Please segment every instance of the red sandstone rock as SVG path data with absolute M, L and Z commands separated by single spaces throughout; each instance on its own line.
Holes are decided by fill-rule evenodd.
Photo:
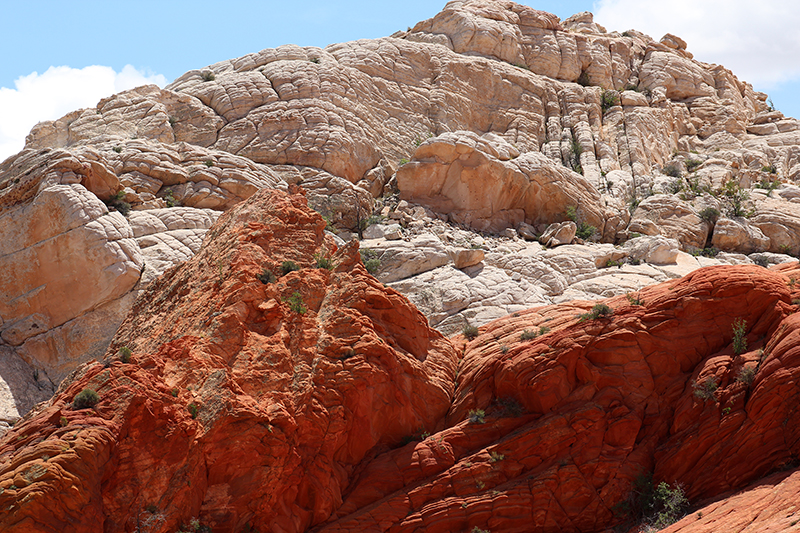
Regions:
M 722 499 L 800 455 L 800 425 L 796 410 L 800 394 L 800 316 L 795 305 L 797 265 L 771 270 L 750 266 L 705 268 L 674 281 L 608 300 L 613 316 L 581 319 L 594 302 L 538 308 L 490 323 L 473 341 L 443 339 L 405 299 L 367 275 L 352 246 L 339 250 L 324 238 L 322 219 L 305 208 L 303 197 L 265 191 L 222 216 L 198 256 L 168 273 L 141 297 L 110 349 L 110 365 L 87 364 L 66 381 L 52 402 L 27 417 L 0 441 L 0 531 L 174 531 L 195 516 L 216 531 L 471 531 L 476 527 L 496 532 L 602 532 L 626 521 L 618 512 L 638 475 L 654 472 L 654 480 L 682 484 L 692 502 Z M 764 517 L 787 511 L 796 485 L 768 477 L 779 496 L 768 502 L 762 489 L 749 489 Z M 93 408 L 74 412 L 68 403 L 86 386 L 98 390 L 102 401 Z M 265 285 L 255 279 L 264 267 L 276 273 L 286 259 L 304 267 Z M 747 350 L 734 355 L 732 322 L 746 320 Z M 693 385 L 713 378 L 720 384 L 709 399 L 698 398 Z M 734 517 L 724 500 L 708 505 L 709 515 Z M 752 384 L 736 381 L 741 368 L 758 366 Z M 134 349 L 131 363 L 122 363 L 114 354 L 122 345 Z M 331 255 L 333 271 L 315 268 L 318 254 Z M 465 347 L 456 379 L 456 345 Z
M 83 366 L 65 382 L 50 404 L 23 420 L 0 441 L 0 509 L 0 531 L 174 531 L 194 516 L 217 531 L 239 531 L 251 524 L 261 531 L 301 531 L 326 520 L 337 509 L 357 465 L 368 454 L 395 444 L 421 427 L 432 432 L 450 405 L 456 361 L 455 350 L 406 299 L 366 274 L 354 245 L 340 250 L 324 237 L 324 221 L 305 206 L 305 198 L 264 190 L 222 216 L 202 251 L 186 265 L 168 272 L 141 297 L 110 348 L 107 367 L 99 363 Z M 95 388 L 102 400 L 93 409 L 71 410 L 72 398 L 86 387 Z M 280 276 L 276 282 L 263 284 L 256 277 L 265 267 Z M 122 345 L 134 350 L 130 364 L 122 363 L 114 354 Z M 280 277 L 282 261 L 295 261 L 302 269 Z M 316 256 L 331 258 L 333 270 L 316 268 Z

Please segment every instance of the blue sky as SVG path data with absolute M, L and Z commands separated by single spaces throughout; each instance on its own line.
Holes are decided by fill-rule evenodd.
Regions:
M 0 70 L 0 160 L 21 148 L 22 137 L 36 121 L 56 118 L 75 108 L 93 106 L 102 97 L 139 83 L 154 82 L 164 85 L 186 71 L 260 50 L 289 43 L 321 47 L 332 43 L 385 36 L 437 14 L 447 2 L 409 0 L 389 2 L 357 0 L 335 1 L 209 1 L 95 0 L 0 0 L 5 25 L 0 35 L 2 66 Z M 667 31 L 683 37 L 698 60 L 721 63 L 771 96 L 777 107 L 788 115 L 800 117 L 800 31 L 800 9 L 786 8 L 787 0 L 746 0 L 672 0 L 668 3 L 635 0 L 559 1 L 527 0 L 520 2 L 565 18 L 580 11 L 594 11 L 596 20 L 611 30 L 639 29 L 657 39 Z

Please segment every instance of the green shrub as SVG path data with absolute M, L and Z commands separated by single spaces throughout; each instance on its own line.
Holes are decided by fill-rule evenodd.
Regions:
M 380 266 L 380 259 L 375 258 L 373 259 L 369 259 L 364 262 L 364 266 L 369 273 L 374 275 L 379 270 Z
M 527 329 L 525 329 L 520 335 L 520 341 L 525 341 L 534 339 L 538 336 L 536 331 Z
M 127 217 L 131 209 L 131 205 L 123 200 L 125 196 L 125 192 L 121 190 L 116 193 L 115 195 L 105 202 L 109 209 L 114 209 L 121 213 L 123 216 Z
M 609 317 L 613 315 L 613 310 L 608 305 L 604 304 L 597 304 L 592 308 L 591 312 L 580 315 L 580 321 L 591 320 L 597 319 L 603 317 Z
M 291 272 L 300 270 L 300 266 L 293 261 L 287 260 L 288 261 L 283 261 L 280 268 L 282 275 L 286 275 Z
M 697 397 L 705 401 L 708 400 L 712 400 L 716 401 L 715 393 L 718 388 L 719 384 L 715 378 L 711 377 L 700 383 L 695 382 L 692 384 L 693 390 L 693 394 Z
M 307 310 L 302 299 L 302 296 L 299 292 L 295 291 L 292 295 L 284 300 L 288 303 L 291 310 L 296 313 L 300 314 L 304 314 Z
M 589 225 L 584 222 L 580 222 L 577 227 L 576 234 L 577 237 L 583 240 L 587 240 L 592 238 L 595 234 L 597 230 L 595 226 Z
M 199 407 L 198 405 L 194 403 L 190 403 L 187 407 L 187 409 L 191 415 L 192 419 L 196 419 L 199 411 Z
M 633 518 L 640 522 L 643 531 L 653 531 L 662 529 L 677 521 L 685 515 L 689 507 L 689 503 L 681 486 L 677 485 L 673 489 L 666 482 L 662 482 L 657 485 L 653 484 L 651 475 L 640 475 L 634 482 L 628 501 L 621 507 L 626 507 Z
M 256 278 L 263 284 L 265 285 L 276 282 L 276 277 L 274 273 L 265 267 L 263 267 L 261 273 L 256 275 Z
M 685 161 L 686 166 L 688 171 L 692 172 L 701 165 L 702 165 L 703 161 L 695 159 L 690 158 Z
M 93 407 L 101 400 L 97 392 L 89 388 L 85 388 L 75 396 L 72 406 L 73 410 L 79 410 Z
M 206 167 L 214 167 L 215 165 L 214 161 L 212 160 L 206 160 L 204 163 Z
M 576 221 L 577 219 L 576 207 L 574 206 L 567 206 L 565 210 L 565 218 L 570 221 Z
M 476 326 L 468 324 L 463 325 L 462 333 L 467 339 L 472 340 L 479 335 L 479 328 Z
M 122 151 L 122 147 L 120 146 L 114 146 L 113 149 L 113 151 L 117 153 L 121 153 Z
M 470 410 L 468 414 L 469 414 L 468 419 L 471 423 L 475 423 L 482 424 L 485 422 L 485 411 L 481 409 L 475 410 Z
M 741 318 L 736 318 L 732 324 L 733 339 L 732 341 L 734 353 L 738 355 L 747 350 L 746 328 L 747 324 L 745 320 Z
M 728 180 L 721 191 L 725 198 L 728 210 L 728 216 L 735 217 L 749 217 L 754 214 L 754 210 L 749 202 L 750 196 L 748 192 L 740 187 L 737 182 L 733 180 Z
M 610 90 L 603 90 L 601 97 L 601 107 L 604 113 L 617 104 L 619 100 L 619 97 L 616 91 Z
M 709 223 L 714 223 L 719 219 L 720 213 L 718 209 L 711 207 L 706 207 L 700 211 L 699 215 L 702 220 Z
M 311 57 L 309 61 L 313 63 L 318 64 L 320 63 L 320 59 L 317 57 Z
M 401 158 L 399 161 L 399 166 L 402 166 L 408 163 L 409 163 L 409 159 L 405 158 Z
M 118 351 L 119 356 L 122 363 L 129 363 L 131 359 L 132 351 L 126 346 L 122 346 Z
M 504 455 L 494 451 L 490 451 L 490 462 L 493 462 L 492 463 L 501 461 L 504 459 Z
M 539 331 L 539 335 L 543 335 L 550 332 L 550 328 L 546 326 L 540 326 Z
M 501 346 L 500 349 L 501 354 L 505 354 L 508 353 L 509 349 L 509 347 L 505 344 Z
M 680 178 L 682 174 L 681 169 L 679 163 L 675 162 L 671 162 L 666 165 L 663 169 L 663 173 L 668 176 L 676 178 Z
M 749 387 L 753 383 L 755 376 L 757 372 L 757 368 L 753 366 L 743 366 L 740 370 L 735 381 L 743 383 Z
M 332 270 L 333 268 L 333 263 L 331 259 L 320 254 L 315 254 L 315 260 L 317 268 L 321 269 Z
M 764 172 L 771 174 L 775 174 L 777 173 L 777 169 L 775 165 L 773 164 L 769 164 L 762 167 L 761 171 Z
M 201 74 L 202 80 L 205 82 L 214 81 L 215 79 L 215 74 L 212 72 L 205 72 Z
M 165 191 L 164 198 L 166 204 L 168 208 L 174 207 L 175 203 L 175 200 L 173 192 L 171 188 L 167 188 Z
M 755 255 L 751 256 L 752 261 L 757 265 L 765 268 L 769 267 L 770 261 L 769 263 L 769 259 L 765 256 L 760 254 Z
M 590 79 L 587 71 L 582 71 L 577 80 L 577 83 L 582 86 L 586 87 L 591 85 Z
M 638 295 L 635 296 L 631 293 L 627 293 L 626 296 L 627 299 L 631 305 L 642 306 L 644 302 L 640 299 Z

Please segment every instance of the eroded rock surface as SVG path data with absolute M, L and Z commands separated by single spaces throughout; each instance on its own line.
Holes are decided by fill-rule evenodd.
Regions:
M 361 460 L 376 450 L 396 445 L 420 427 L 432 432 L 449 408 L 457 359 L 456 349 L 404 298 L 367 274 L 353 245 L 339 250 L 325 234 L 322 218 L 305 206 L 305 197 L 264 190 L 222 216 L 212 231 L 213 240 L 188 262 L 162 276 L 143 293 L 109 349 L 107 363 L 85 364 L 64 382 L 51 402 L 10 430 L 0 446 L 0 505 L 17 509 L 0 517 L 2 531 L 45 531 L 69 523 L 73 531 L 132 530 L 146 523 L 152 531 L 176 531 L 194 515 L 217 531 L 237 531 L 250 526 L 263 530 L 303 531 L 326 520 L 340 504 Z M 97 391 L 101 402 L 90 410 L 76 410 L 70 406 L 75 395 L 87 386 Z M 266 269 L 279 273 L 283 260 L 295 261 L 302 269 L 265 284 L 256 277 Z M 73 493 L 68 503 L 38 490 L 47 484 L 57 492 Z M 332 259 L 333 269 L 316 268 L 316 254 Z M 122 362 L 116 352 L 123 345 L 133 351 L 129 364 Z

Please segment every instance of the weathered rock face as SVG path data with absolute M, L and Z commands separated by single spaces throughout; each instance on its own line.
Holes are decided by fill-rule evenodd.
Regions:
M 583 177 L 539 153 L 530 152 L 521 156 L 518 150 L 496 135 L 480 137 L 470 132 L 446 133 L 422 143 L 414 153 L 412 162 L 402 166 L 397 173 L 397 184 L 404 198 L 430 207 L 436 211 L 448 214 L 452 221 L 465 224 L 479 230 L 496 232 L 507 227 L 515 227 L 522 223 L 539 224 L 565 218 L 567 210 L 580 207 L 582 218 L 599 229 L 601 234 L 606 216 L 598 208 L 600 198 L 598 193 Z
M 151 284 L 116 337 L 106 365 L 91 363 L 76 371 L 50 403 L 15 426 L 0 441 L 0 505 L 15 512 L 0 515 L 2 531 L 96 531 L 133 531 L 143 524 L 152 531 L 173 531 L 194 516 L 217 531 L 264 530 L 287 531 L 451 531 L 456 530 L 601 532 L 623 521 L 613 509 L 626 499 L 636 476 L 652 471 L 655 480 L 683 484 L 690 499 L 698 502 L 742 487 L 800 454 L 800 423 L 794 411 L 799 399 L 800 315 L 789 301 L 798 294 L 796 265 L 774 272 L 754 266 L 706 268 L 680 279 L 606 301 L 614 314 L 581 320 L 590 304 L 566 304 L 524 311 L 492 323 L 467 345 L 456 375 L 456 351 L 404 299 L 366 274 L 353 246 L 339 250 L 324 236 L 322 219 L 306 210 L 303 197 L 265 192 L 225 214 L 212 232 L 215 237 L 193 259 Z M 255 278 L 265 269 L 276 271 L 283 260 L 295 260 L 302 268 L 265 285 Z M 94 408 L 76 411 L 68 403 L 86 386 L 97 390 L 101 399 Z M 745 320 L 746 349 L 733 352 L 733 319 Z M 124 363 L 112 352 L 123 345 L 133 348 L 132 361 Z M 314 268 L 318 254 L 332 258 L 334 270 Z M 743 368 L 755 368 L 752 379 L 741 378 Z M 70 492 L 69 501 L 49 495 Z M 415 441 L 397 448 L 405 435 Z
M 415 444 L 378 456 L 367 466 L 333 521 L 318 531 L 376 530 L 381 531 L 470 531 L 475 527 L 496 531 L 603 531 L 620 522 L 613 507 L 625 500 L 636 476 L 655 471 L 655 479 L 684 485 L 691 500 L 705 499 L 742 486 L 796 456 L 800 447 L 800 426 L 793 410 L 798 392 L 796 383 L 800 322 L 790 303 L 786 277 L 753 267 L 703 269 L 681 280 L 641 290 L 636 296 L 643 305 L 636 305 L 621 297 L 606 301 L 614 316 L 582 321 L 575 315 L 588 310 L 586 305 L 565 305 L 526 311 L 490 324 L 469 344 L 459 369 L 455 399 L 447 417 L 447 428 Z M 733 354 L 731 323 L 735 317 L 746 321 L 748 348 L 739 355 Z M 712 379 L 719 385 L 712 400 L 695 396 L 693 384 Z M 758 368 L 751 384 L 736 380 L 743 367 Z M 520 340 L 527 331 L 535 340 Z
M 15 510 L 0 517 L 2 531 L 43 531 L 68 527 L 73 531 L 133 531 L 143 523 L 153 531 L 174 531 L 194 515 L 217 531 L 239 531 L 250 524 L 261 530 L 302 531 L 326 520 L 339 506 L 359 463 L 369 454 L 398 444 L 403 437 L 419 430 L 434 431 L 450 406 L 457 358 L 454 346 L 427 325 L 424 317 L 396 292 L 386 288 L 366 273 L 354 245 L 339 250 L 325 234 L 322 218 L 305 206 L 305 197 L 264 190 L 223 215 L 211 232 L 213 240 L 181 268 L 171 270 L 144 291 L 114 340 L 105 363 L 86 364 L 65 381 L 55 398 L 28 421 L 14 426 L 0 446 L 0 507 Z M 86 386 L 98 391 L 100 403 L 90 410 L 73 410 L 69 403 Z M 301 269 L 264 284 L 256 277 L 266 270 L 280 274 L 283 261 L 294 261 Z M 46 485 L 59 493 L 73 493 L 68 502 L 37 492 Z M 123 363 L 115 353 L 122 345 L 134 351 L 130 363 Z M 317 258 L 332 260 L 332 269 L 317 268 Z

